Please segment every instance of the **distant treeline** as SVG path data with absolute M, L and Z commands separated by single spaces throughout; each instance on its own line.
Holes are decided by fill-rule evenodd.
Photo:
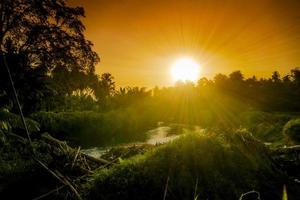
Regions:
M 196 83 L 186 82 L 185 83 L 179 82 L 173 87 L 163 88 L 156 88 L 152 90 L 152 101 L 155 102 L 156 108 L 163 116 L 170 116 L 169 120 L 183 123 L 208 124 L 215 123 L 215 119 L 218 119 L 219 123 L 228 126 L 236 124 L 238 114 L 245 111 L 254 111 L 256 110 L 270 112 L 300 112 L 300 69 L 293 69 L 290 73 L 281 78 L 279 72 L 274 72 L 270 78 L 264 78 L 258 79 L 254 76 L 250 78 L 244 78 L 243 74 L 239 71 L 235 71 L 228 75 L 218 74 L 212 79 L 202 78 Z
M 276 112 L 281 111 L 295 112 L 300 111 L 300 69 L 294 69 L 287 75 L 282 78 L 278 72 L 274 72 L 270 78 L 264 78 L 258 79 L 254 76 L 250 78 L 244 78 L 243 74 L 239 71 L 235 71 L 228 75 L 218 74 L 212 79 L 202 78 L 196 83 L 190 82 L 177 82 L 173 87 L 158 87 L 148 90 L 143 87 L 134 87 L 116 88 L 114 78 L 111 74 L 107 73 L 98 76 L 94 73 L 87 74 L 79 71 L 69 71 L 62 68 L 55 68 L 50 75 L 41 75 L 39 70 L 24 68 L 11 68 L 13 80 L 25 113 L 29 114 L 38 111 L 97 111 L 101 112 L 115 109 L 124 108 L 138 104 L 145 104 L 148 108 L 151 107 L 158 112 L 164 111 L 163 115 L 168 115 L 172 114 L 172 117 L 182 117 L 180 121 L 189 120 L 191 117 L 191 112 L 196 112 L 209 111 L 225 113 L 236 112 L 250 110 L 272 111 Z M 0 107 L 5 107 L 12 111 L 16 109 L 13 102 L 12 90 L 5 72 L 1 67 L 0 102 Z

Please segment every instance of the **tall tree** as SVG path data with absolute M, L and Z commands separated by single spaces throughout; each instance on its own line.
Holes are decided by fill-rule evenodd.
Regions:
M 0 7 L 1 16 L 0 21 L 1 28 L 0 33 L 0 43 L 1 51 L 5 53 L 16 53 L 25 55 L 29 58 L 31 67 L 42 67 L 48 72 L 57 66 L 61 65 L 69 69 L 76 68 L 87 72 L 94 71 L 94 66 L 98 61 L 98 57 L 96 53 L 91 50 L 92 43 L 85 39 L 83 32 L 85 28 L 79 17 L 84 17 L 84 9 L 80 7 L 73 8 L 66 5 L 65 0 L 1 0 Z M 9 42 L 14 48 L 14 52 L 9 52 L 5 45 Z
M 55 68 L 63 68 L 70 72 L 89 74 L 93 74 L 95 69 L 95 65 L 99 60 L 98 56 L 92 49 L 92 43 L 85 39 L 83 32 L 85 29 L 80 17 L 84 17 L 84 9 L 80 7 L 73 7 L 67 6 L 65 0 L 0 0 L 0 37 L 1 69 L 0 80 L 7 83 L 6 73 L 3 73 L 4 58 L 15 57 L 18 59 L 6 59 L 14 80 L 18 83 L 19 71 L 26 69 L 38 69 L 39 74 L 45 76 L 49 76 Z M 1 85 L 0 90 L 2 91 L 9 90 L 6 85 Z

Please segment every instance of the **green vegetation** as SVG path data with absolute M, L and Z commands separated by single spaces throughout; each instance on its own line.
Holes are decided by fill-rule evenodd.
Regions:
M 157 110 L 147 108 L 145 104 L 136 104 L 135 108 L 133 106 L 123 109 L 119 109 L 103 112 L 84 111 L 80 112 L 38 112 L 29 116 L 38 123 L 42 132 L 49 132 L 54 136 L 64 140 L 68 140 L 75 144 L 83 146 L 103 146 L 129 142 L 144 141 L 147 136 L 146 133 L 149 129 L 156 127 L 157 122 L 165 120 L 170 123 L 177 123 L 182 121 L 165 117 L 154 112 Z M 210 115 L 210 119 L 206 119 L 206 122 L 200 121 L 196 125 L 202 128 L 217 130 L 235 130 L 241 128 L 248 130 L 257 138 L 264 142 L 273 143 L 275 146 L 285 144 L 283 129 L 287 122 L 299 116 L 297 113 L 273 113 L 254 111 L 243 112 L 235 116 L 235 119 L 230 124 L 226 124 L 222 119 L 212 115 L 209 111 L 197 113 L 197 117 L 205 119 L 205 117 Z M 179 130 L 173 130 L 170 132 L 176 134 Z
M 286 137 L 286 138 L 288 141 L 288 142 L 296 144 L 300 144 L 300 118 L 296 118 L 298 119 L 294 119 L 287 122 L 284 127 L 283 132 Z
M 54 136 L 58 138 L 68 140 L 74 143 L 83 146 L 101 146 L 117 144 L 127 142 L 143 141 L 146 137 L 145 132 L 155 126 L 157 121 L 152 116 L 145 113 L 141 115 L 139 109 L 127 108 L 128 109 L 117 110 L 101 113 L 88 111 L 84 112 L 62 112 L 58 113 L 50 112 L 44 112 L 34 113 L 31 117 L 37 121 L 41 126 L 42 131 L 51 133 Z
M 25 131 L 21 118 L 21 117 L 13 113 L 11 113 L 7 110 L 3 109 L 4 110 L 0 110 L 0 133 L 2 132 L 7 133 L 12 132 L 21 135 L 23 135 Z M 39 123 L 29 118 L 26 118 L 25 120 L 30 133 L 33 134 L 34 134 L 40 131 L 40 127 Z
M 212 133 L 198 134 L 192 133 L 184 136 L 170 143 L 157 148 L 143 155 L 139 155 L 123 162 L 115 167 L 108 169 L 99 170 L 93 177 L 93 179 L 88 186 L 87 199 L 162 199 L 168 178 L 167 199 L 192 199 L 195 195 L 195 185 L 197 181 L 196 195 L 201 199 L 238 199 L 242 193 L 252 190 L 260 191 L 262 199 L 280 199 L 282 194 L 282 188 L 285 183 L 288 189 L 291 189 L 289 195 L 291 199 L 297 195 L 297 191 L 292 189 L 295 187 L 273 162 L 267 149 L 247 132 L 243 131 L 238 131 L 234 133 Z
M 245 128 L 251 132 L 254 136 L 264 142 L 267 142 L 272 143 L 276 145 L 281 145 L 285 143 L 284 139 L 283 130 L 286 123 L 290 120 L 295 118 L 299 116 L 299 113 L 275 113 L 255 111 L 255 112 L 251 111 L 253 112 L 245 112 L 240 115 L 240 120 L 239 124 L 244 128 Z
M 253 190 L 260 192 L 262 200 L 273 199 L 281 199 L 284 186 L 283 199 L 295 199 L 300 196 L 299 183 L 299 146 L 283 148 L 284 145 L 300 144 L 300 68 L 295 68 L 283 77 L 276 71 L 268 78 L 244 77 L 241 71 L 234 71 L 228 75 L 218 74 L 212 79 L 202 78 L 196 83 L 188 82 L 177 82 L 175 86 L 149 89 L 142 87 L 117 88 L 113 77 L 110 73 L 96 74 L 95 67 L 99 60 L 98 55 L 92 49 L 92 43 L 85 38 L 84 32 L 85 28 L 81 20 L 84 15 L 84 9 L 80 7 L 71 7 L 63 0 L 6 0 L 0 2 L 1 13 L 0 26 L 0 196 L 18 200 L 18 194 L 24 195 L 22 199 L 29 199 L 47 193 L 62 184 L 64 192 L 57 194 L 50 193 L 57 199 L 80 199 L 80 195 L 90 199 L 163 199 L 164 194 L 167 199 L 238 199 L 243 193 Z M 145 141 L 147 132 L 158 124 L 165 124 L 171 130 L 169 135 L 180 133 L 193 126 L 194 132 L 184 135 L 172 142 L 162 145 L 138 145 L 115 148 L 101 158 L 96 158 L 80 153 L 80 147 L 109 146 L 124 143 Z M 79 148 L 73 149 L 65 143 L 49 136 L 45 139 L 46 132 Z M 24 112 L 26 119 L 20 120 L 20 110 Z M 23 121 L 28 125 L 29 135 L 24 128 Z

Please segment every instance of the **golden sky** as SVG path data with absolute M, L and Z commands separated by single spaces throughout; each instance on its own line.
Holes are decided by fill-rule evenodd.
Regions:
M 99 54 L 101 61 L 97 67 L 97 73 L 109 72 L 113 74 L 118 86 L 132 85 L 152 87 L 156 85 L 160 86 L 171 85 L 170 66 L 176 59 L 183 56 L 193 58 L 202 66 L 202 75 L 210 78 L 217 73 L 229 73 L 235 70 L 240 70 L 246 75 L 270 76 L 273 71 L 277 70 L 283 74 L 288 72 L 291 68 L 300 67 L 300 0 L 68 0 L 71 5 L 84 6 L 87 18 L 83 19 L 86 26 L 86 37 L 93 42 L 95 51 Z

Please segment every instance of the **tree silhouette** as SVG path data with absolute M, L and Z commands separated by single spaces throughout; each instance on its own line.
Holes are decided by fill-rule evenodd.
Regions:
M 271 79 L 273 82 L 277 83 L 281 81 L 279 72 L 275 71 L 276 72 L 273 72 Z
M 83 8 L 79 7 L 70 7 L 66 5 L 65 0 L 30 0 L 5 0 L 0 2 L 0 50 L 1 56 L 0 60 L 1 66 L 1 71 L 0 78 L 3 83 L 8 83 L 7 74 L 3 68 L 4 64 L 4 58 L 5 56 L 14 81 L 20 84 L 16 84 L 18 92 L 25 89 L 18 86 L 31 81 L 37 77 L 40 79 L 48 80 L 52 73 L 57 68 L 62 69 L 73 74 L 70 78 L 75 79 L 84 74 L 93 74 L 95 65 L 99 60 L 98 56 L 92 49 L 92 43 L 85 39 L 83 32 L 85 28 L 80 19 L 84 14 Z M 42 95 L 50 97 L 48 91 L 42 91 L 37 84 L 33 84 L 29 87 Z M 5 84 L 0 84 L 1 93 L 8 98 L 10 88 Z M 48 81 L 43 81 L 43 88 L 51 88 L 45 83 Z M 20 77 L 25 71 L 29 73 L 31 79 L 26 75 Z M 20 98 L 26 99 L 26 96 Z
M 229 73 L 229 78 L 231 81 L 238 82 L 242 82 L 244 79 L 244 77 L 242 73 L 240 72 L 242 71 L 236 71 L 232 72 L 230 75 Z
M 294 68 L 296 69 L 291 70 L 291 78 L 292 78 L 294 83 L 299 87 L 300 85 L 300 69 L 298 68 Z
M 94 91 L 94 94 L 95 96 L 102 108 L 106 108 L 108 105 L 108 98 L 110 97 L 114 94 L 115 90 L 115 86 L 114 77 L 109 73 L 104 73 L 97 79 L 92 87 Z
M 98 61 L 98 57 L 96 53 L 91 50 L 92 43 L 84 38 L 83 32 L 85 28 L 80 19 L 84 14 L 83 8 L 79 7 L 72 8 L 66 5 L 65 0 L 30 0 L 6 0 L 0 2 L 1 14 L 0 46 L 3 53 L 10 54 L 12 53 L 26 55 L 29 61 L 30 67 L 40 67 L 49 72 L 57 66 L 63 66 L 70 70 L 78 67 L 79 70 L 89 72 L 94 71 L 94 66 Z M 7 43 L 14 47 L 12 52 L 7 47 Z

